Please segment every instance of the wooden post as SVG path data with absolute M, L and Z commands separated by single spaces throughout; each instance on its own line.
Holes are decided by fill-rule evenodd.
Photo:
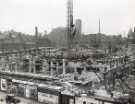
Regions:
M 66 64 L 65 59 L 62 60 L 63 64 L 63 76 L 65 76 L 66 72 Z
M 53 76 L 53 61 L 51 59 L 51 76 Z

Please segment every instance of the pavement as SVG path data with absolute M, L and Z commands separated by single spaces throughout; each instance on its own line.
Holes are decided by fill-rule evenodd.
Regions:
M 20 103 L 16 103 L 19 104 L 42 104 L 31 100 L 19 97 L 15 97 L 15 98 L 20 100 Z M 5 99 L 5 98 L 7 94 L 3 92 L 0 92 L 0 104 L 6 104 Z M 11 104 L 13 104 L 12 102 Z

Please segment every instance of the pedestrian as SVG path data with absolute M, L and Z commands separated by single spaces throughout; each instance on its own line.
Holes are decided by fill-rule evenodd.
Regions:
M 11 104 L 11 101 L 10 98 L 11 100 L 10 96 L 7 95 L 6 98 L 6 104 Z
M 3 99 L 1 97 L 0 102 L 3 102 Z

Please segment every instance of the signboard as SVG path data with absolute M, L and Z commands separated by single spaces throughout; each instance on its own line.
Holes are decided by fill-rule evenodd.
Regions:
M 30 86 L 27 85 L 26 88 L 26 97 L 29 98 L 30 98 Z
M 37 97 L 37 86 L 34 86 L 26 85 L 26 97 L 29 98 L 36 99 Z
M 21 84 L 18 85 L 17 94 L 18 96 L 25 97 L 25 85 Z
M 7 80 L 5 79 L 1 79 L 1 89 L 2 91 L 6 91 L 7 89 Z
M 41 102 L 49 104 L 58 104 L 59 102 L 58 96 L 50 94 L 39 92 L 38 93 L 38 101 Z
M 87 97 L 76 97 L 75 100 L 76 104 L 85 104 L 83 103 L 88 104 L 99 104 L 98 101 L 93 98 Z
M 72 99 L 70 99 L 69 102 L 69 104 L 74 104 L 74 100 Z

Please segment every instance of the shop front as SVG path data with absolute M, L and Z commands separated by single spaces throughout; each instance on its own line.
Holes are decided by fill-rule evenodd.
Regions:
M 26 89 L 24 84 L 18 84 L 17 89 L 17 96 L 24 97 L 25 97 L 25 91 Z
M 41 92 L 38 92 L 38 101 L 43 103 L 52 104 L 59 104 L 59 97 L 55 95 L 45 93 Z
M 37 86 L 32 85 L 34 86 L 30 85 L 26 85 L 26 95 L 25 93 L 26 98 L 31 98 L 29 99 L 37 100 L 37 94 L 38 94 L 37 90 Z
M 60 94 L 59 92 L 49 89 L 45 88 L 40 88 L 39 86 L 38 91 L 38 101 L 42 103 L 51 104 L 59 104 Z
M 1 78 L 0 81 L 0 87 L 1 91 L 4 91 L 9 93 L 11 89 L 12 84 L 12 80 L 8 79 Z
M 5 79 L 1 79 L 1 85 L 0 83 L 1 87 L 1 91 L 7 91 L 8 86 L 7 85 L 7 80 Z
M 13 79 L 15 80 L 11 80 L 13 81 L 13 85 L 15 90 L 14 91 L 17 96 L 23 97 L 35 100 L 37 100 L 38 97 L 37 96 L 38 92 L 37 94 L 37 86 L 32 82 L 30 82 L 18 80 Z
M 74 96 L 65 94 L 61 94 L 61 104 L 75 104 L 75 97 Z
M 75 104 L 99 104 L 98 100 L 95 99 L 95 98 L 84 96 L 76 96 L 75 99 Z

